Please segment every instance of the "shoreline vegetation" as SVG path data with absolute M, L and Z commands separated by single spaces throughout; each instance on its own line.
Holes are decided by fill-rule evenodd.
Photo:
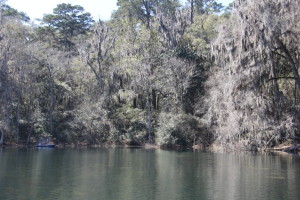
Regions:
M 118 7 L 109 21 L 94 20 L 81 6 L 62 3 L 57 5 L 52 14 L 45 14 L 39 25 L 32 23 L 26 13 L 17 10 L 7 5 L 5 0 L 0 0 L 0 146 L 36 145 L 39 138 L 53 138 L 54 145 L 63 146 L 139 146 L 144 148 L 179 149 L 200 149 L 232 151 L 299 151 L 300 131 L 300 1 L 290 0 L 267 0 L 263 1 L 247 0 L 238 0 L 226 7 L 214 0 L 192 0 L 183 5 L 177 0 L 117 0 Z
M 199 145 L 194 145 L 190 147 L 175 145 L 164 145 L 160 146 L 153 144 L 148 144 L 148 143 L 141 145 L 119 144 L 120 145 L 112 144 L 105 144 L 93 145 L 89 145 L 85 143 L 73 144 L 58 144 L 54 147 L 59 149 L 64 148 L 106 148 L 110 149 L 119 148 L 141 148 L 149 150 L 159 150 L 157 149 L 165 150 L 188 151 L 192 151 L 215 152 L 271 152 L 291 154 L 291 153 L 300 154 L 300 144 L 294 144 L 287 142 L 270 148 L 265 148 L 249 149 L 234 147 L 228 148 L 224 148 L 224 146 L 214 144 L 208 147 L 204 148 Z M 35 148 L 34 144 L 29 145 L 23 144 L 9 143 L 11 144 L 6 144 L 0 145 L 0 148 Z

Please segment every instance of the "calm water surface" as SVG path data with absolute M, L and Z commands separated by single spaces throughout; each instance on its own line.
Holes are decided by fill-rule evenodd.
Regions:
M 229 154 L 223 153 L 183 152 L 156 150 L 132 149 L 0 149 L 0 200 L 112 200 L 192 200 L 197 199 L 201 200 L 212 199 L 218 200 L 223 199 L 227 200 L 244 199 L 262 200 L 266 199 L 275 200 L 293 200 L 300 199 L 300 158 L 296 156 L 286 156 L 244 153 L 233 153 Z

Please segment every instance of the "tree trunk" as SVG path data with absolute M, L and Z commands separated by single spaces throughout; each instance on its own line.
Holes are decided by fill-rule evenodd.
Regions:
M 278 82 L 277 79 L 275 79 L 273 80 L 274 90 L 275 100 L 276 112 L 275 110 L 276 114 L 276 118 L 279 119 L 280 113 L 279 114 L 280 110 L 280 106 L 281 100 Z M 274 55 L 271 55 L 272 63 L 271 73 L 273 77 L 277 77 L 277 74 L 275 65 L 274 60 L 275 60 Z
M 19 134 L 20 126 L 19 128 L 20 113 L 20 95 L 18 91 L 18 98 L 17 105 L 16 120 L 16 142 L 18 145 L 19 141 Z
M 143 95 L 138 95 L 139 103 L 137 104 L 140 104 L 140 109 L 145 109 L 144 102 L 144 100 Z
M 158 108 L 157 107 L 156 104 L 157 103 L 156 100 L 156 90 L 154 89 L 152 89 L 152 104 L 154 109 Z
M 0 25 L 2 25 L 2 9 L 0 7 Z
M 282 41 L 278 38 L 277 41 L 279 45 L 283 51 L 284 55 L 285 53 L 285 57 L 286 57 L 288 62 L 290 63 L 293 74 L 295 78 L 296 83 L 298 87 L 299 92 L 300 90 L 300 78 L 297 66 L 296 67 L 296 63 L 291 55 L 289 51 Z
M 122 90 L 123 88 L 124 90 L 123 81 L 122 77 L 119 77 L 120 87 Z
M 0 140 L 0 145 L 3 145 L 4 136 L 4 132 L 0 130 L 1 137 Z
M 2 5 L 4 4 L 0 3 L 0 25 L 4 24 L 3 23 L 3 10 Z
M 152 143 L 152 125 L 151 110 L 150 95 L 150 84 L 148 80 L 147 83 L 146 93 L 147 97 L 147 103 L 148 119 L 148 142 L 151 143 Z
M 53 116 L 54 104 L 54 100 L 53 87 L 51 90 L 50 98 L 49 113 L 48 112 L 49 116 L 50 130 L 50 134 L 54 133 L 53 132 Z
M 145 6 L 146 16 L 146 25 L 147 29 L 150 29 L 150 20 L 151 16 L 150 3 L 148 0 L 143 0 L 144 8 Z
M 12 109 L 12 91 L 11 86 L 8 79 L 8 70 L 6 65 L 5 64 L 3 71 L 4 77 L 2 80 L 2 86 L 4 91 L 2 97 L 3 98 L 1 102 L 2 104 L 2 111 L 1 109 L 3 116 L 2 120 L 4 124 L 3 123 L 4 128 L 3 128 L 0 140 L 0 144 L 3 144 L 4 140 L 5 130 L 7 132 L 11 122 L 10 117 L 10 116 Z
M 193 23 L 194 15 L 194 0 L 191 0 L 191 12 L 190 19 L 191 25 Z
M 48 115 L 50 134 L 53 134 L 53 118 L 54 102 L 54 81 L 53 79 L 51 67 L 47 64 L 48 71 L 49 75 L 50 83 L 50 103 L 48 109 Z
M 133 108 L 137 108 L 137 97 L 134 97 L 133 102 Z
M 30 130 L 28 135 L 27 138 L 26 144 L 28 145 L 29 144 L 32 131 L 33 127 L 33 123 L 30 127 Z
M 297 83 L 295 80 L 294 91 L 294 104 L 297 105 Z
M 156 103 L 156 110 L 160 109 L 159 108 L 159 103 L 160 97 L 159 93 L 156 97 L 156 101 L 155 99 Z

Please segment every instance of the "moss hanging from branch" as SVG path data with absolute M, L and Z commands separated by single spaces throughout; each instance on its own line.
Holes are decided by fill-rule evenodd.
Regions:
M 207 100 L 209 111 L 207 114 L 207 123 L 214 129 L 217 141 L 223 144 L 242 144 L 245 146 L 250 146 L 254 144 L 260 146 L 267 146 L 292 137 L 299 132 L 299 117 L 296 111 L 299 111 L 299 105 L 295 105 L 293 100 L 294 96 L 288 90 L 294 90 L 291 86 L 286 86 L 287 81 L 296 85 L 297 90 L 293 91 L 299 94 L 300 88 L 299 70 L 300 42 L 299 38 L 300 28 L 300 2 L 292 0 L 280 0 L 276 1 L 268 0 L 263 1 L 239 0 L 235 2 L 234 10 L 230 20 L 220 28 L 218 37 L 212 45 L 212 54 L 217 66 L 212 71 L 212 75 L 207 84 L 210 89 L 209 96 Z

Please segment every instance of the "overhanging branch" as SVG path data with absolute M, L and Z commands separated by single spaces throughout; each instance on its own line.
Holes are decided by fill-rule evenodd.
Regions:
M 268 82 L 274 80 L 285 79 L 289 79 L 296 80 L 296 78 L 294 77 L 273 77 L 268 80 L 266 81 Z

